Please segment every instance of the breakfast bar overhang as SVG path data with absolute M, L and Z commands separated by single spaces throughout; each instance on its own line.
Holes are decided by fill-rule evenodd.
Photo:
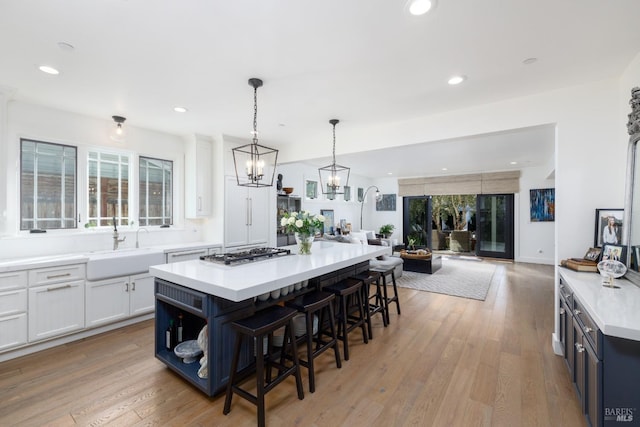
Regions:
M 222 392 L 226 386 L 232 357 L 233 339 L 230 322 L 246 317 L 265 307 L 306 291 L 302 289 L 286 296 L 264 301 L 257 300 L 258 296 L 301 282 L 321 278 L 318 283 L 327 284 L 367 268 L 370 259 L 391 253 L 390 247 L 320 241 L 313 243 L 311 255 L 298 255 L 296 246 L 285 247 L 291 250 L 291 255 L 278 256 L 235 265 L 216 264 L 205 260 L 194 260 L 150 267 L 150 273 L 155 276 L 156 312 L 156 323 L 155 356 L 171 369 L 209 396 Z M 174 354 L 172 346 L 166 346 L 166 335 L 172 324 L 176 324 L 179 317 L 183 323 L 183 340 L 194 340 L 206 324 L 208 333 L 207 338 L 208 375 L 204 378 L 198 376 L 199 363 L 186 364 Z M 248 366 L 254 354 L 254 349 L 247 346 L 242 357 L 241 366 Z

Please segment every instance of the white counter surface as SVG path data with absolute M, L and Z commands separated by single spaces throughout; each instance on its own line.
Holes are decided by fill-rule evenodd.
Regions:
M 204 293 L 221 297 L 236 302 L 244 300 L 305 280 L 368 260 L 380 255 L 390 255 L 391 248 L 383 246 L 375 246 L 319 241 L 315 241 L 312 246 L 311 255 L 297 255 L 297 246 L 287 246 L 295 255 L 281 256 L 238 265 L 226 265 L 198 260 L 194 260 L 150 267 L 150 273 L 157 277 Z
M 640 288 L 625 279 L 616 279 L 615 284 L 621 288 L 617 289 L 602 287 L 602 276 L 595 273 L 578 272 L 559 267 L 559 273 L 573 291 L 575 299 L 577 298 L 600 329 L 603 334 L 636 341 L 640 341 Z
M 80 253 L 72 253 L 56 255 L 48 255 L 36 257 L 25 257 L 10 259 L 0 260 L 0 273 L 21 270 L 73 264 L 85 263 L 93 256 L 100 256 L 100 254 L 118 254 L 124 256 L 138 250 L 134 248 L 123 248 L 115 251 L 111 250 L 91 251 Z M 188 243 L 171 243 L 149 247 L 144 247 L 140 250 L 156 249 L 165 253 L 168 253 L 187 250 L 194 250 L 212 247 L 222 247 L 222 243 L 193 242 Z

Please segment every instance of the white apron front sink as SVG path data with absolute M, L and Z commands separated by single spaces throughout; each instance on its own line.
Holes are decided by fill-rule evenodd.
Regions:
M 163 250 L 151 248 L 137 248 L 135 249 L 121 249 L 113 251 L 94 252 L 86 255 L 89 257 L 86 268 L 87 280 L 97 280 L 148 272 L 150 265 L 165 264 L 165 255 Z

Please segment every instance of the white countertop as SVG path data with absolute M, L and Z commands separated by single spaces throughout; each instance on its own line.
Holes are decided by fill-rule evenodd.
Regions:
M 380 255 L 390 255 L 391 248 L 383 246 L 373 246 L 321 241 L 315 241 L 312 246 L 311 255 L 292 255 L 276 257 L 238 265 L 224 265 L 207 261 L 194 260 L 150 267 L 150 273 L 159 278 L 208 294 L 238 302 L 305 280 L 368 260 Z M 294 254 L 297 250 L 296 246 L 287 246 Z
M 0 260 L 0 273 L 21 270 L 74 264 L 85 263 L 92 257 L 108 256 L 115 254 L 125 256 L 129 253 L 133 253 L 139 249 L 132 248 L 124 248 L 115 251 L 111 250 L 90 251 L 79 253 L 73 253 L 54 255 L 48 255 L 36 257 L 23 257 L 11 259 Z M 212 247 L 222 247 L 222 243 L 193 242 L 188 243 L 172 243 L 148 247 L 139 248 L 142 250 L 155 250 L 166 253 L 188 250 L 194 250 Z
M 636 341 L 640 341 L 640 288 L 625 279 L 616 279 L 615 284 L 621 288 L 615 289 L 602 286 L 602 276 L 596 273 L 578 272 L 563 268 L 559 268 L 559 273 L 573 291 L 574 295 L 584 307 L 603 334 Z

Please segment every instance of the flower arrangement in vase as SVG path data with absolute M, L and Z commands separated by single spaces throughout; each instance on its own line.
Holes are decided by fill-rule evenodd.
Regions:
M 295 212 L 285 213 L 281 219 L 280 225 L 288 232 L 292 232 L 295 233 L 296 242 L 298 243 L 298 254 L 311 254 L 311 247 L 316 231 L 323 229 L 325 220 L 324 215 L 314 215 L 307 211 L 299 212 Z

